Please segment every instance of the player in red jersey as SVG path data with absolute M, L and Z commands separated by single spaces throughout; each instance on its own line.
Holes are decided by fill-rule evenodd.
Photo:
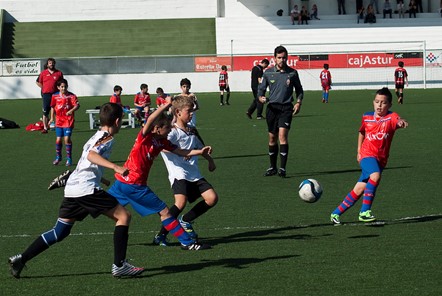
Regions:
M 58 90 L 56 85 L 57 81 L 63 78 L 63 73 L 55 68 L 56 62 L 54 58 L 48 58 L 43 70 L 38 77 L 36 84 L 41 88 L 41 92 L 43 101 L 43 114 L 42 119 L 44 127 L 42 131 L 43 134 L 47 133 L 49 127 L 48 123 L 49 119 L 49 114 L 51 109 L 50 105 L 51 103 L 52 95 Z
M 226 101 L 226 105 L 230 105 L 229 101 L 230 97 L 230 90 L 228 76 L 227 68 L 224 64 L 221 68 L 221 72 L 219 74 L 219 79 L 220 99 L 220 106 L 223 106 L 224 104 L 224 90 L 227 94 Z
M 331 72 L 330 74 L 329 68 L 329 64 L 324 64 L 323 69 L 321 72 L 319 77 L 320 77 L 321 84 L 323 91 L 322 102 L 324 103 L 328 103 L 329 93 L 330 88 L 331 90 L 332 81 Z
M 54 114 L 55 116 L 56 146 L 56 158 L 52 163 L 57 166 L 62 159 L 61 149 L 62 150 L 62 139 L 63 137 L 66 149 L 66 158 L 67 156 L 66 166 L 72 165 L 72 157 L 71 153 L 72 149 L 72 144 L 71 137 L 74 126 L 74 113 L 80 106 L 76 95 L 68 91 L 68 83 L 66 79 L 61 79 L 56 84 L 59 91 L 52 95 L 51 104 L 50 103 L 51 109 L 49 125 L 54 121 Z
M 149 114 L 151 102 L 150 94 L 148 92 L 148 85 L 143 83 L 140 87 L 140 92 L 137 93 L 134 98 L 135 111 L 134 114 L 141 125 L 142 121 L 143 122 L 142 116 L 143 112 L 145 114 L 145 118 L 147 118 Z
M 400 128 L 405 128 L 409 125 L 406 120 L 400 118 L 398 114 L 389 110 L 392 105 L 392 95 L 388 88 L 383 88 L 377 91 L 373 102 L 374 112 L 368 112 L 363 115 L 361 126 L 359 130 L 358 142 L 357 159 L 362 170 L 361 176 L 351 192 L 349 192 L 342 202 L 331 214 L 331 223 L 340 225 L 340 216 L 353 205 L 363 194 L 363 199 L 361 209 L 359 213 L 359 221 L 366 222 L 376 221 L 376 219 L 371 212 L 371 207 L 375 196 L 376 190 L 381 179 L 381 174 L 387 163 L 392 140 L 396 130 Z
M 121 96 L 122 90 L 123 90 L 121 86 L 117 85 L 115 85 L 113 90 L 114 92 L 114 94 L 109 98 L 109 102 L 111 103 L 115 103 L 119 105 L 123 108 L 124 108 L 121 101 Z
M 408 88 L 408 74 L 406 70 L 404 68 L 404 64 L 403 60 L 398 62 L 398 67 L 395 71 L 394 75 L 395 79 L 395 90 L 398 100 L 398 104 L 403 104 L 403 99 L 404 95 L 403 93 L 405 83 Z
M 179 240 L 184 250 L 198 250 L 210 248 L 210 246 L 198 243 L 185 231 L 176 218 L 171 215 L 167 206 L 147 185 L 148 176 L 154 160 L 159 154 L 163 150 L 186 157 L 201 155 L 208 155 L 211 151 L 211 147 L 207 146 L 199 150 L 183 150 L 174 145 L 167 139 L 172 127 L 171 119 L 164 112 L 168 110 L 171 104 L 170 97 L 167 97 L 167 103 L 157 108 L 148 118 L 144 126 L 138 134 L 133 147 L 124 166 L 129 170 L 129 174 L 125 176 L 115 174 L 116 181 L 108 192 L 117 199 L 121 205 L 125 206 L 128 204 L 143 217 L 152 214 L 158 213 L 163 226 Z
M 156 90 L 157 95 L 156 102 L 157 107 L 159 107 L 165 104 L 169 104 L 168 103 L 166 99 L 166 98 L 170 97 L 170 95 L 163 92 L 165 91 L 160 87 L 159 86 Z

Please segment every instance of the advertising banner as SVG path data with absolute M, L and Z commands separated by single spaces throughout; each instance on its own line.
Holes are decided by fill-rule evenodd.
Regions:
M 38 60 L 34 60 L 26 61 L 20 60 L 22 61 L 5 61 L 1 62 L 2 76 L 23 76 L 38 75 L 41 69 L 40 66 L 40 61 Z

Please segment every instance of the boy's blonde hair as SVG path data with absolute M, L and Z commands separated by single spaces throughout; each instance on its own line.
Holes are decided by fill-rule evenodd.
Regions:
M 172 101 L 172 114 L 176 114 L 174 113 L 178 110 L 182 110 L 185 108 L 191 107 L 193 110 L 194 105 L 194 101 L 192 97 L 188 96 L 178 95 L 179 96 L 175 96 Z

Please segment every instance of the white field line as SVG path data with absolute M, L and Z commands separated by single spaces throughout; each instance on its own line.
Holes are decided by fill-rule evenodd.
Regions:
M 385 221 L 380 221 L 369 223 L 343 223 L 344 226 L 355 226 L 378 225 L 382 225 L 395 223 L 406 222 L 410 220 L 422 219 L 440 216 L 442 216 L 442 214 L 430 214 L 428 215 L 417 216 L 411 217 L 406 217 Z M 212 231 L 239 230 L 245 230 L 268 229 L 274 229 L 281 228 L 281 224 L 277 226 L 249 226 L 227 227 L 215 228 L 209 229 Z M 76 236 L 92 236 L 109 235 L 113 235 L 113 232 L 97 232 L 85 233 L 79 232 L 81 233 L 72 233 L 69 235 Z M 0 238 L 18 238 L 35 236 L 37 235 L 23 234 L 14 234 L 12 235 L 0 235 Z M 312 225 L 304 224 L 290 226 L 295 229 L 298 228 L 305 228 L 319 226 L 324 224 L 310 224 Z M 157 230 L 143 231 L 129 232 L 129 234 L 137 234 L 156 233 Z

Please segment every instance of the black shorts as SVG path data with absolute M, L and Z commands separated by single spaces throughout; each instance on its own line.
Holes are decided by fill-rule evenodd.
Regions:
M 102 189 L 101 191 L 97 191 L 93 194 L 76 198 L 71 198 L 65 197 L 63 200 L 59 210 L 59 217 L 69 219 L 76 219 L 77 221 L 81 221 L 89 215 L 95 218 L 104 213 L 114 208 L 119 204 L 117 200 L 111 195 Z
M 395 88 L 398 89 L 404 89 L 404 84 L 395 84 Z
M 180 194 L 185 195 L 190 203 L 194 202 L 197 198 L 201 197 L 202 193 L 210 189 L 213 189 L 212 185 L 204 178 L 201 179 L 197 181 L 193 182 L 192 182 L 185 180 L 184 179 L 180 180 L 175 179 L 174 184 L 173 182 L 172 189 L 174 194 Z
M 220 91 L 223 91 L 230 92 L 230 87 L 226 87 L 225 85 L 223 86 L 219 86 Z
M 52 94 L 50 93 L 43 93 L 42 96 L 43 103 L 42 108 L 43 114 L 46 116 L 48 116 L 50 112 L 51 108 L 50 106 L 52 97 Z
M 268 104 L 266 112 L 266 117 L 268 129 L 268 132 L 274 134 L 278 134 L 279 128 L 283 128 L 290 129 L 292 120 L 293 106 L 292 104 Z

